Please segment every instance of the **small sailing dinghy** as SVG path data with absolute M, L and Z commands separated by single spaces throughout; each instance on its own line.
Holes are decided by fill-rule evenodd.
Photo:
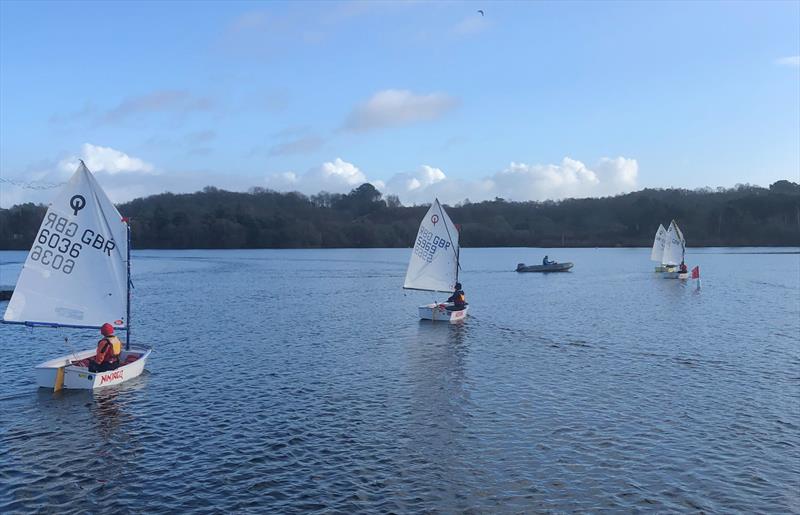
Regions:
M 36 379 L 40 387 L 59 389 L 92 389 L 115 385 L 139 376 L 143 371 L 151 348 L 130 348 L 130 228 L 81 160 L 79 167 L 49 207 L 29 253 L 3 318 L 4 323 L 41 327 L 98 329 L 106 322 L 127 333 L 125 347 L 121 353 L 118 368 L 104 372 L 89 372 L 89 359 L 95 355 L 95 348 L 49 360 L 36 367 Z
M 650 259 L 658 264 L 655 268 L 655 273 L 665 272 L 665 267 L 661 264 L 667 235 L 667 230 L 660 224 L 655 236 Z
M 663 274 L 663 278 L 668 279 L 688 279 L 689 276 L 688 271 L 681 272 L 679 266 L 684 263 L 685 253 L 685 240 L 681 231 L 676 222 L 672 220 L 666 235 L 664 249 L 661 262 L 664 269 Z
M 410 259 L 404 283 L 404 289 L 452 293 L 458 280 L 460 247 L 458 231 L 436 198 L 420 224 L 415 244 Z M 419 317 L 424 320 L 459 322 L 466 318 L 468 306 L 457 310 L 452 302 L 443 303 L 435 302 L 418 307 Z

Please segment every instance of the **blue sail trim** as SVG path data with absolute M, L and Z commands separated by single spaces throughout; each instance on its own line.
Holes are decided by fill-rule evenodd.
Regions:
M 45 322 L 27 321 L 8 321 L 4 319 L 0 321 L 5 324 L 20 325 L 24 325 L 30 327 L 64 328 L 85 329 L 100 329 L 101 326 L 88 325 L 84 325 L 62 324 Z M 126 329 L 126 326 L 113 326 L 117 329 Z

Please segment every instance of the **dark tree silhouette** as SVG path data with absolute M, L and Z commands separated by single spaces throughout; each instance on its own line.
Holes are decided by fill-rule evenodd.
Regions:
M 461 243 L 467 246 L 649 246 L 659 223 L 667 225 L 674 217 L 682 228 L 690 246 L 783 245 L 800 245 L 800 185 L 783 179 L 766 188 L 741 184 L 731 189 L 646 189 L 638 192 L 610 197 L 537 202 L 511 202 L 500 198 L 475 204 L 468 200 L 447 208 L 454 222 L 461 225 Z M 346 194 L 321 193 L 309 197 L 298 193 L 281 193 L 257 187 L 245 193 L 224 191 L 210 186 L 191 194 L 165 193 L 135 200 L 117 206 L 122 214 L 132 218 L 134 246 L 138 248 L 242 248 L 407 247 L 413 244 L 419 222 L 428 206 L 403 207 L 396 196 L 383 197 L 371 184 L 364 184 Z M 0 249 L 29 249 L 46 210 L 45 206 L 28 203 L 0 210 Z

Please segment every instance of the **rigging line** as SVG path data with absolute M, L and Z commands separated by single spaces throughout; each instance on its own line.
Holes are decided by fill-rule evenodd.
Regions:
M 65 335 L 64 340 L 65 342 L 69 348 L 73 357 L 75 361 L 78 361 L 77 353 L 74 348 L 71 344 L 68 338 Z
M 8 184 L 14 186 L 25 189 L 34 190 L 46 190 L 60 187 L 66 184 L 66 182 L 57 183 L 44 181 L 24 181 L 0 177 L 0 183 Z

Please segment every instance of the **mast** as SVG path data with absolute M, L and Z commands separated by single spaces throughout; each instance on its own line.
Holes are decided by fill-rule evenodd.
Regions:
M 459 272 L 460 266 L 460 242 L 456 251 L 456 283 L 458 283 Z M 456 229 L 459 233 L 459 237 L 460 235 L 460 228 L 457 224 Z M 459 238 L 459 243 L 460 241 L 460 236 Z
M 131 230 L 129 220 L 127 217 L 122 219 L 126 222 L 127 236 L 127 259 L 126 263 L 127 267 L 127 275 L 126 279 L 127 289 L 126 316 L 126 350 L 130 351 L 130 340 L 131 312 L 130 308 L 131 302 L 131 284 L 130 267 L 131 245 Z
M 460 245 L 456 253 L 456 259 L 457 257 L 456 264 L 456 283 L 458 283 L 459 270 L 460 266 L 459 260 L 460 254 Z
M 446 232 L 451 243 L 451 245 L 453 244 L 452 237 L 447 226 L 447 223 L 443 221 L 446 219 L 442 205 L 439 203 L 438 198 L 435 201 L 439 208 Z M 458 283 L 458 277 L 460 264 L 459 263 L 460 247 L 460 243 L 456 249 L 454 244 L 456 259 L 456 283 Z M 459 227 L 456 227 L 457 232 Z

